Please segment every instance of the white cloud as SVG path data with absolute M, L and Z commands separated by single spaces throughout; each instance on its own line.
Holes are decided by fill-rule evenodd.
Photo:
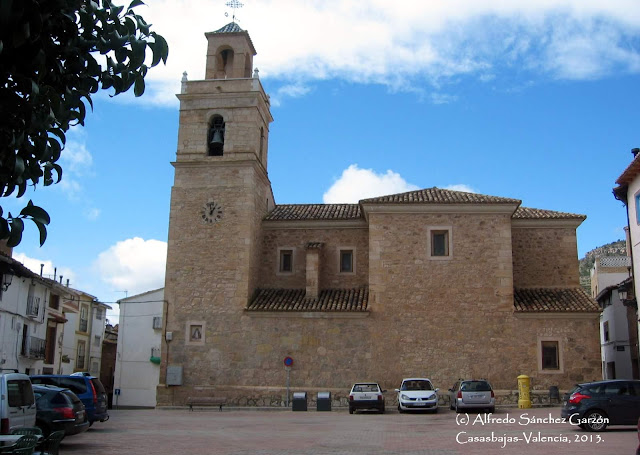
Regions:
M 419 189 L 420 188 L 405 181 L 399 174 L 389 170 L 384 173 L 377 173 L 371 169 L 360 169 L 357 164 L 353 164 L 344 170 L 340 178 L 336 180 L 330 188 L 323 194 L 323 203 L 355 203 L 362 199 L 385 195 L 405 192 Z
M 289 84 L 279 88 L 273 96 L 271 96 L 271 106 L 280 106 L 283 99 L 286 98 L 297 98 L 302 97 L 311 91 L 310 87 L 300 84 Z
M 85 211 L 85 217 L 90 221 L 94 221 L 98 219 L 101 213 L 101 210 L 97 208 L 91 208 Z
M 44 265 L 42 275 L 47 278 L 54 279 L 54 278 L 59 281 L 61 276 L 63 280 L 62 284 L 66 284 L 67 280 L 69 280 L 70 286 L 74 288 L 74 283 L 76 279 L 76 275 L 71 269 L 64 267 L 56 267 L 52 260 L 47 260 L 28 257 L 25 253 L 13 253 L 13 259 L 17 260 L 34 273 L 40 274 L 41 270 L 41 265 Z
M 442 189 L 471 193 L 478 193 L 478 191 L 477 191 L 471 187 L 465 184 L 453 184 L 446 186 Z
M 427 86 L 436 87 L 455 82 L 460 75 L 472 75 L 483 81 L 489 75 L 499 79 L 503 69 L 510 67 L 528 70 L 530 78 L 540 74 L 561 79 L 590 79 L 617 73 L 640 73 L 640 53 L 633 44 L 640 31 L 640 2 L 629 0 L 606 2 L 599 0 L 525 0 L 514 2 L 495 0 L 451 0 L 446 2 L 407 0 L 401 8 L 385 0 L 327 0 L 320 2 L 302 2 L 295 0 L 255 0 L 238 11 L 239 25 L 249 32 L 258 52 L 254 64 L 264 78 L 273 78 L 302 87 L 309 81 L 338 78 L 352 82 L 384 84 L 392 89 L 421 92 Z M 168 66 L 160 65 L 150 70 L 147 78 L 148 92 L 140 101 L 147 103 L 176 105 L 174 95 L 178 90 L 183 71 L 187 71 L 191 80 L 204 78 L 206 47 L 205 32 L 216 30 L 231 20 L 224 18 L 225 7 L 222 1 L 216 4 L 207 0 L 148 0 L 148 7 L 136 8 L 170 44 Z
M 159 288 L 164 286 L 164 280 L 167 250 L 167 243 L 156 240 L 145 240 L 138 237 L 134 237 L 117 243 L 101 253 L 95 262 L 95 267 L 100 275 L 101 280 L 111 286 L 114 291 L 127 291 L 128 295 L 132 295 Z

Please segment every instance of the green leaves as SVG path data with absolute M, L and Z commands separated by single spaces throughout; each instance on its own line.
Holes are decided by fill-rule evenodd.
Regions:
M 143 18 L 135 13 L 135 8 L 145 3 L 139 0 L 132 0 L 126 9 L 107 0 L 0 0 L 0 197 L 24 194 L 28 186 L 36 187 L 42 181 L 44 187 L 60 182 L 63 169 L 56 163 L 64 151 L 67 130 L 74 124 L 84 124 L 88 104 L 93 110 L 92 95 L 100 89 L 113 89 L 113 97 L 132 88 L 135 96 L 141 96 L 145 90 L 145 78 L 149 68 L 166 62 L 169 48 L 164 38 L 152 30 Z M 0 207 L 0 239 L 6 239 L 16 246 L 21 242 L 25 218 L 34 222 L 39 230 L 41 243 L 46 239 L 46 227 L 50 221 L 46 211 L 29 203 L 17 217 L 4 216 Z
M 24 220 L 30 220 L 35 224 L 39 231 L 40 246 L 42 246 L 46 240 L 47 236 L 47 226 L 50 222 L 50 218 L 47 212 L 40 207 L 34 205 L 30 199 L 27 205 L 21 211 L 18 217 L 13 217 L 10 212 L 6 218 L 2 216 L 2 210 L 0 207 L 0 238 L 6 239 L 8 247 L 15 247 L 21 242 L 25 226 Z

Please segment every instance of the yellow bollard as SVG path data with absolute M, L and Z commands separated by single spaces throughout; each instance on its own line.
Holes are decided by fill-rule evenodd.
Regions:
M 530 393 L 530 377 L 526 375 L 521 375 L 517 377 L 518 383 L 519 398 L 518 403 L 518 409 L 526 409 L 531 408 Z

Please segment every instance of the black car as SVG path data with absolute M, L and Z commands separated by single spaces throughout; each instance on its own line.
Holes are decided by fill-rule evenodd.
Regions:
M 640 380 L 609 380 L 579 384 L 565 395 L 561 414 L 570 424 L 579 426 L 590 431 L 602 431 L 609 425 L 636 425 L 640 416 Z
M 84 406 L 81 400 L 70 390 L 53 386 L 43 385 L 33 385 L 37 411 L 36 416 L 36 426 L 40 428 L 45 436 L 55 431 L 64 431 L 66 437 L 83 432 L 89 428 L 89 424 Z
M 109 420 L 108 409 L 108 404 L 106 392 L 102 384 L 98 378 L 86 373 L 79 373 L 68 375 L 34 375 L 30 377 L 32 384 L 44 384 L 51 385 L 63 388 L 67 388 L 77 395 L 84 404 L 88 420 L 90 425 L 97 421 L 103 422 Z

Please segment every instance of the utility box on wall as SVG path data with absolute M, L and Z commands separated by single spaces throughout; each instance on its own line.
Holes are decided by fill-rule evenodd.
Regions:
M 183 380 L 182 378 L 183 374 L 183 366 L 173 366 L 169 365 L 171 366 L 167 366 L 166 385 L 183 385 Z

